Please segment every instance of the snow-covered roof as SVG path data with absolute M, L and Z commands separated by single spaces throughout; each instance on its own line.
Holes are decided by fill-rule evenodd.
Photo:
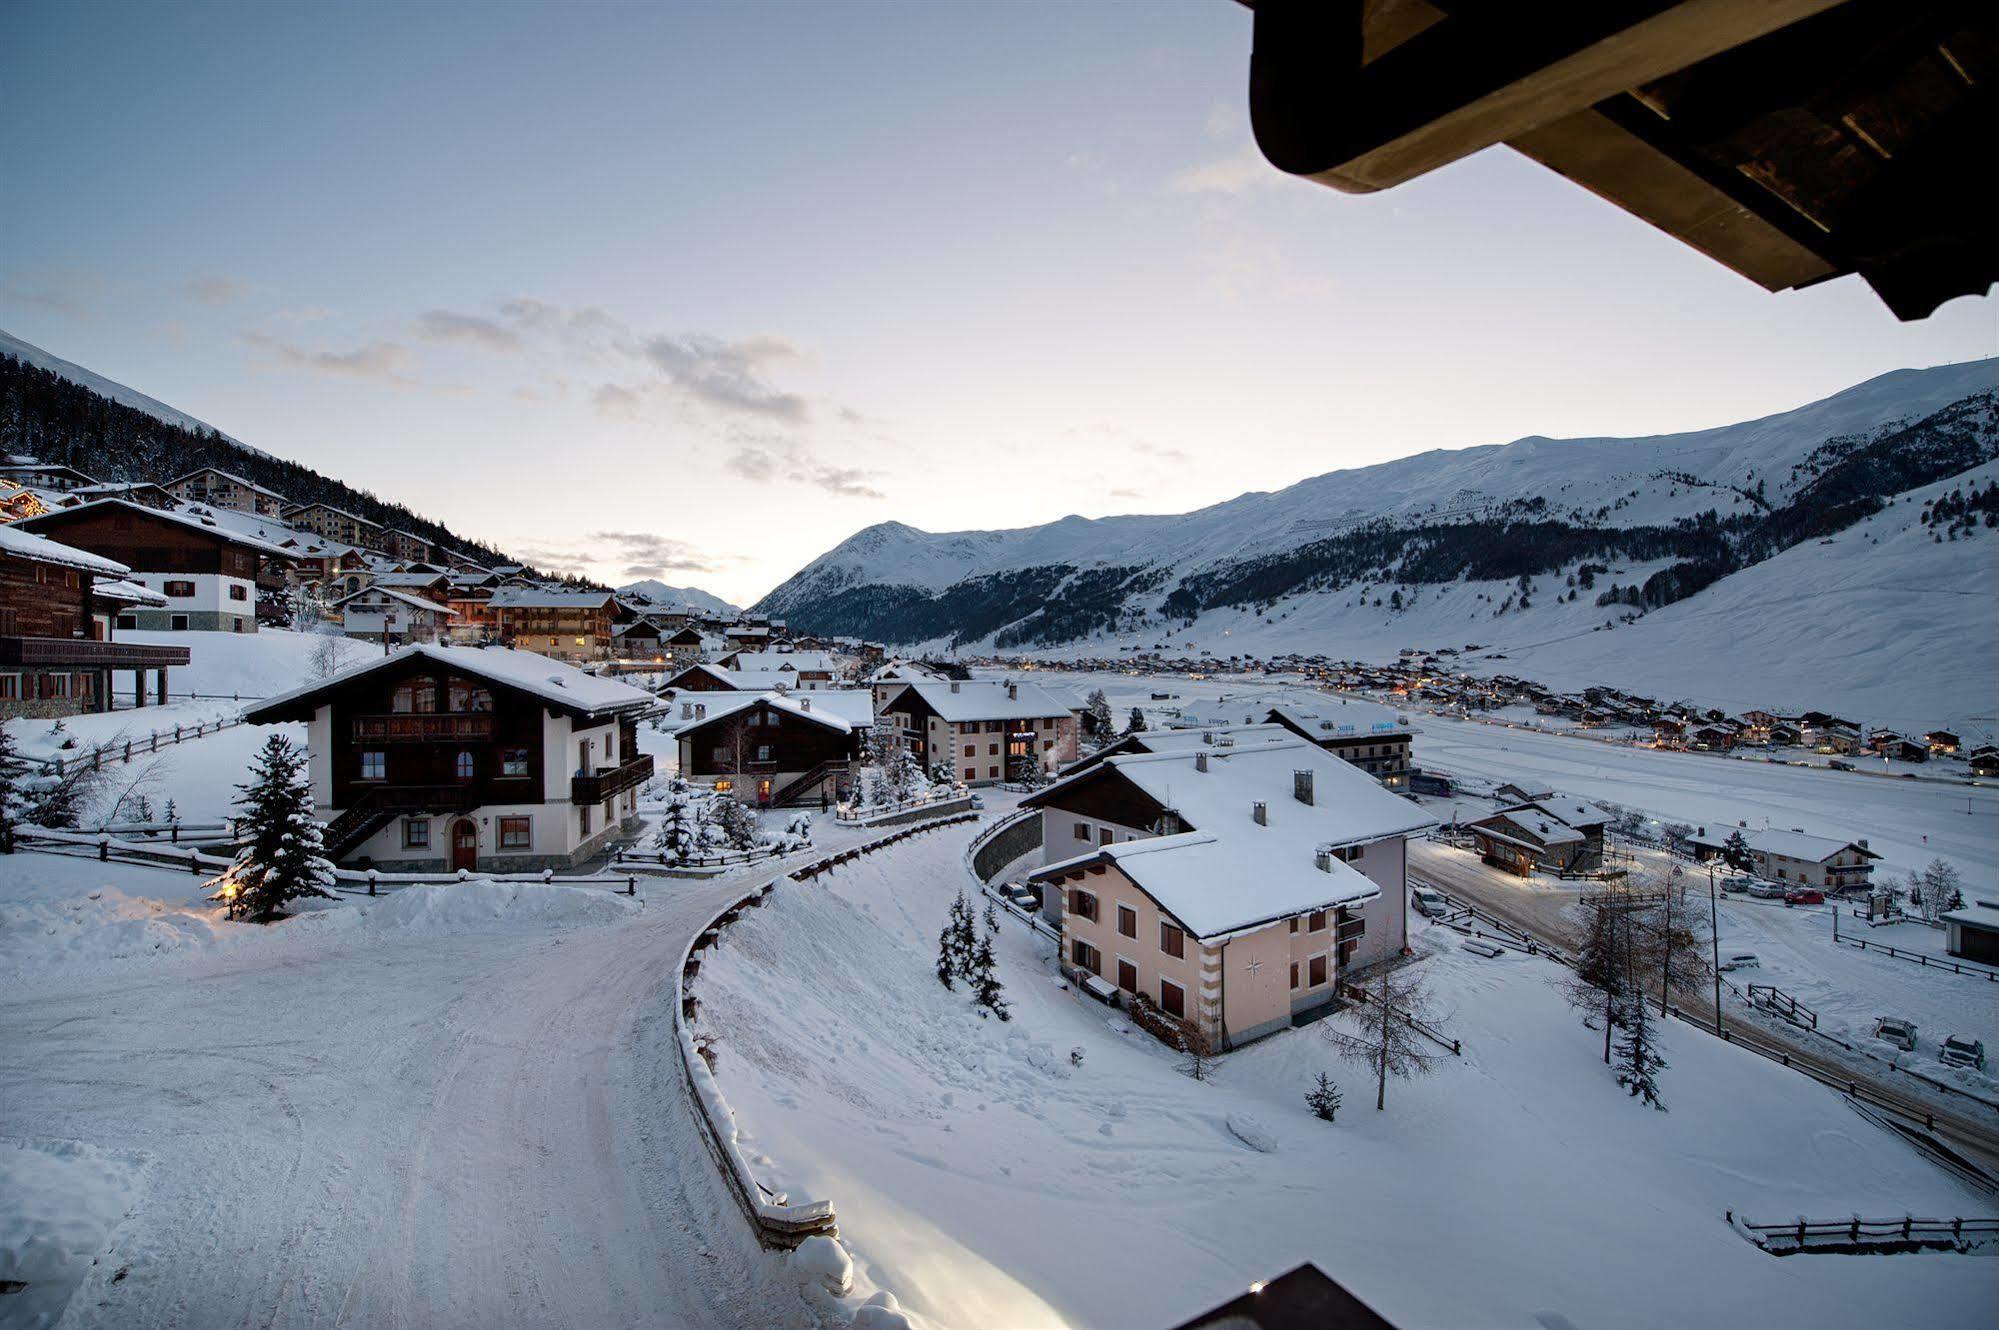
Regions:
M 448 582 L 447 576 L 442 573 L 432 573 L 391 571 L 375 574 L 373 580 L 375 585 L 393 587 L 432 586 L 442 582 Z
M 165 482 L 164 486 L 169 487 L 201 475 L 217 475 L 241 487 L 279 499 L 286 497 L 274 490 L 251 481 L 239 475 L 214 467 L 201 467 Z
M 1344 738 L 1379 733 L 1409 733 L 1412 729 L 1407 716 L 1371 702 L 1329 699 L 1325 706 L 1304 707 L 1288 703 L 1269 706 L 1263 714 L 1272 719 L 1280 717 L 1316 738 Z
M 583 671 L 539 654 L 507 647 L 472 647 L 415 644 L 338 673 L 326 680 L 282 693 L 245 712 L 246 720 L 284 719 L 274 713 L 341 687 L 354 680 L 419 655 L 437 661 L 454 670 L 525 692 L 548 703 L 594 716 L 653 706 L 657 700 L 650 692 Z
M 831 653 L 815 651 L 746 651 L 736 652 L 733 668 L 743 672 L 766 671 L 804 672 L 815 671 L 831 673 L 836 669 L 835 659 Z
M 614 598 L 611 592 L 544 588 L 527 586 L 508 586 L 496 591 L 489 604 L 495 608 L 596 608 L 610 603 Z
M 1504 808 L 1500 812 L 1511 813 L 1522 810 L 1531 810 L 1551 816 L 1572 828 L 1582 828 L 1597 825 L 1607 825 L 1611 819 L 1607 813 L 1593 805 L 1570 796 L 1558 793 L 1547 793 L 1541 797 Z
M 120 507 L 159 520 L 179 524 L 266 555 L 290 558 L 294 553 L 269 540 L 252 535 L 219 520 L 210 512 L 185 509 L 172 511 L 154 508 L 122 498 L 109 497 L 95 500 L 23 521 L 53 527 L 75 519 L 74 515 Z
M 1879 858 L 1875 854 L 1852 841 L 1813 835 L 1791 830 L 1766 830 L 1745 832 L 1746 843 L 1754 850 L 1809 862 L 1823 862 L 1848 849 L 1852 849 L 1868 858 Z
M 944 679 L 944 675 L 931 667 L 918 663 L 897 659 L 886 662 L 867 677 L 866 682 L 873 683 L 905 682 L 939 680 Z
M 709 662 L 699 661 L 691 664 L 675 674 L 672 678 L 677 679 L 690 672 L 699 672 L 717 680 L 731 690 L 739 690 L 740 686 L 735 675 Z
M 41 563 L 78 569 L 101 577 L 122 578 L 131 572 L 128 567 L 113 560 L 66 545 L 52 539 L 20 529 L 18 524 L 0 526 L 0 552 L 9 556 Z
M 1941 917 L 1943 921 L 1991 931 L 1999 931 L 1999 903 L 1976 899 L 1968 906 L 1944 913 Z
M 97 599 L 124 604 L 155 606 L 164 606 L 169 602 L 164 594 L 154 589 L 132 581 L 114 579 L 94 582 L 92 589 L 93 594 Z
M 317 510 L 331 513 L 351 520 L 364 526 L 380 528 L 381 524 L 331 504 L 320 502 L 295 505 L 285 510 L 285 516 Z
M 916 694 L 943 719 L 950 722 L 1057 717 L 1069 714 L 1070 706 L 1038 684 L 997 680 L 976 680 L 955 682 L 910 682 L 895 697 L 908 693 Z
M 378 583 L 351 593 L 332 602 L 334 607 L 343 606 L 359 598 L 374 597 L 391 599 L 416 609 L 452 617 L 458 617 L 457 612 L 436 601 Z
M 1503 839 L 1516 840 L 1496 831 L 1489 823 L 1502 818 L 1536 837 L 1542 845 L 1548 846 L 1578 843 L 1586 839 L 1584 835 L 1556 817 L 1546 814 L 1537 805 L 1519 805 L 1501 810 L 1487 819 L 1481 819 L 1470 824 L 1475 829 L 1496 835 Z
M 786 713 L 844 734 L 873 723 L 872 700 L 869 694 L 846 689 L 786 694 L 771 692 L 714 693 L 691 695 L 683 700 L 705 708 L 705 713 L 700 717 L 677 722 L 675 734 L 684 734 L 735 714 L 761 703 L 767 704 L 772 710 Z

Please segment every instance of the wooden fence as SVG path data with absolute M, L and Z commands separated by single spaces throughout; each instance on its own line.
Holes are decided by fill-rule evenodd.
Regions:
M 780 1249 L 797 1247 L 808 1235 L 837 1231 L 834 1207 L 830 1201 L 791 1202 L 757 1181 L 739 1144 L 734 1115 L 713 1074 L 704 1038 L 693 1030 L 700 1004 L 688 988 L 699 972 L 702 953 L 720 945 L 722 934 L 746 909 L 760 907 L 782 881 L 807 882 L 833 873 L 839 866 L 922 833 L 942 827 L 977 820 L 978 813 L 963 813 L 901 828 L 892 834 L 825 857 L 765 882 L 741 898 L 717 911 L 694 935 L 681 955 L 675 1025 L 681 1048 L 681 1067 L 707 1144 L 728 1188 L 763 1246 Z
M 239 717 L 186 725 L 177 725 L 170 730 L 153 730 L 144 738 L 126 738 L 65 756 L 60 752 L 41 761 L 42 770 L 59 778 L 84 767 L 100 771 L 106 761 L 128 762 L 136 755 L 157 752 L 160 748 L 204 737 L 246 723 Z
M 1841 943 L 1867 951 L 1880 953 L 1919 964 L 1926 968 L 1942 970 L 1956 974 L 1983 978 L 1989 981 L 1999 981 L 1999 970 L 1973 963 L 1931 956 L 1925 953 L 1906 950 L 1861 938 L 1843 936 L 1838 939 Z
M 1816 1251 L 1832 1252 L 1912 1250 L 1921 1247 L 1961 1248 L 1969 1243 L 1999 1238 L 1999 1218 L 1923 1218 L 1907 1215 L 1897 1219 L 1868 1219 L 1857 1216 L 1837 1220 L 1815 1221 L 1803 1218 L 1782 1224 L 1755 1224 L 1728 1210 L 1726 1221 L 1773 1254 L 1782 1255 Z
M 1818 1031 L 1818 1018 L 1815 1011 L 1775 986 L 1750 983 L 1747 988 L 1748 1001 L 1763 1007 L 1785 1017 L 1793 1023 Z

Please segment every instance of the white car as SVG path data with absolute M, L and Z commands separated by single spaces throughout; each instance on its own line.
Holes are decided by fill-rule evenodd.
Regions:
M 1411 891 L 1411 901 L 1417 911 L 1428 917 L 1441 917 L 1449 912 L 1449 904 L 1443 893 L 1431 888 L 1418 887 Z
M 1725 957 L 1719 968 L 1725 973 L 1748 968 L 1760 968 L 1760 958 L 1754 953 L 1737 953 Z
M 1786 888 L 1780 884 L 1761 879 L 1752 879 L 1746 888 L 1747 894 L 1758 899 L 1783 899 L 1786 894 Z
M 1982 1041 L 1961 1036 L 1949 1036 L 1942 1042 L 1939 1053 L 1940 1059 L 1946 1066 L 1969 1067 L 1980 1070 L 1985 1067 L 1985 1052 Z
M 1884 1017 L 1877 1020 L 1872 1037 L 1888 1043 L 1906 1052 L 1916 1049 L 1917 1031 L 1915 1024 L 1899 1018 Z

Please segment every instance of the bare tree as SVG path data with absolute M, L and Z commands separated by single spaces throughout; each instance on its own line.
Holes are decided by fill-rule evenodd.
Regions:
M 1216 1051 L 1213 1042 L 1194 1021 L 1185 1020 L 1178 1023 L 1176 1045 L 1182 1056 L 1181 1070 L 1197 1081 L 1205 1081 L 1212 1072 Z
M 1320 1027 L 1329 1043 L 1341 1057 L 1372 1067 L 1377 1079 L 1377 1111 L 1385 1109 L 1385 1088 L 1389 1078 L 1410 1079 L 1432 1072 L 1441 1055 L 1432 1050 L 1425 1035 L 1418 1031 L 1414 1022 L 1425 1019 L 1430 1007 L 1430 994 L 1420 974 L 1412 967 L 1384 968 L 1364 993 L 1366 1006 L 1359 1011 L 1358 1032 L 1350 1032 L 1325 1021 Z
M 1630 908 L 1607 896 L 1592 899 L 1586 907 L 1585 925 L 1573 969 L 1557 983 L 1570 1005 L 1583 1012 L 1586 1028 L 1601 1026 L 1604 1036 L 1603 1062 L 1611 1064 L 1613 1030 L 1624 1023 L 1632 994 L 1629 980 L 1631 943 Z
M 1945 912 L 1962 906 L 1962 879 L 1959 870 L 1952 864 L 1940 858 L 1934 858 L 1919 873 L 1911 873 L 1909 884 L 1910 892 L 1924 919 L 1935 922 Z

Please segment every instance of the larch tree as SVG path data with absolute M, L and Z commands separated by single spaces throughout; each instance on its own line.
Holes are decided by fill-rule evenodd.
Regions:
M 1348 1032 L 1329 1021 L 1320 1024 L 1326 1038 L 1340 1056 L 1367 1066 L 1374 1072 L 1377 1083 L 1377 1111 L 1385 1109 L 1385 1090 L 1389 1078 L 1410 1079 L 1432 1073 L 1440 1058 L 1414 1023 L 1424 1018 L 1431 999 L 1424 981 L 1412 966 L 1396 969 L 1383 968 L 1367 992 L 1367 1005 L 1357 1010 L 1357 1029 Z

